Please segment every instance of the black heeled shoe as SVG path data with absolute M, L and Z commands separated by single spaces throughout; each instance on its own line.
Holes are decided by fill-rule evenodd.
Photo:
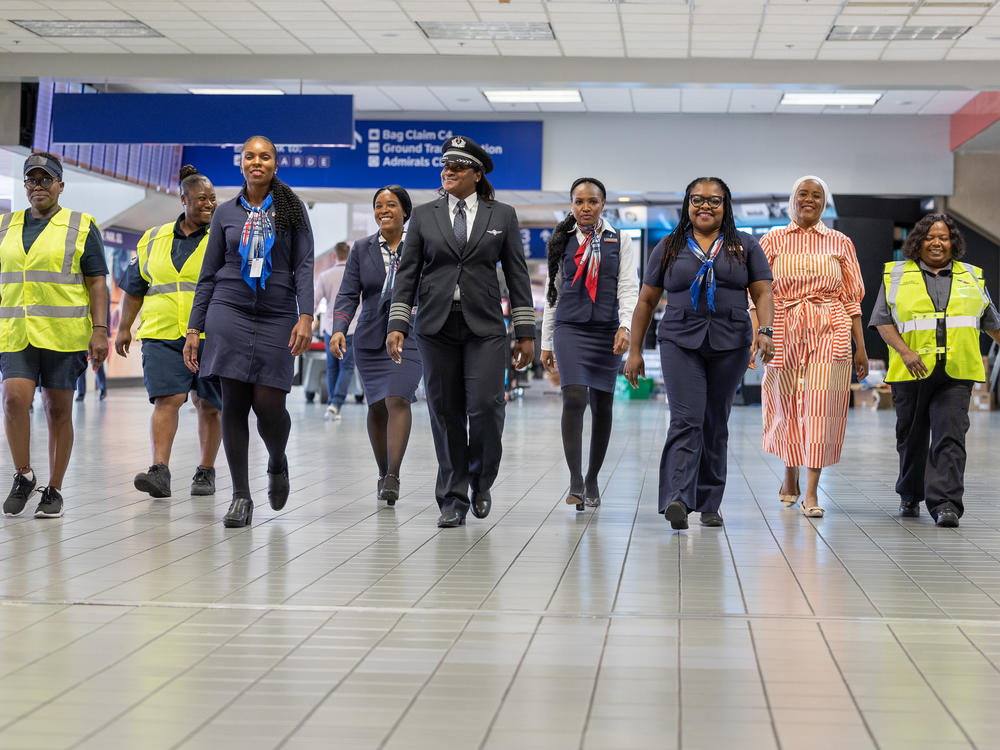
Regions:
M 251 525 L 254 505 L 252 500 L 249 498 L 238 497 L 233 499 L 229 508 L 223 520 L 224 527 L 229 528 L 241 528 Z
M 284 468 L 279 472 L 274 472 L 268 471 L 268 498 L 271 508 L 276 511 L 281 510 L 286 504 L 289 494 L 290 489 L 287 458 L 284 462 Z
M 377 482 L 376 499 L 381 501 L 382 497 L 382 492 L 385 480 L 385 475 L 379 475 Z
M 381 493 L 381 499 L 385 501 L 388 506 L 394 506 L 399 496 L 400 483 L 398 476 L 391 474 L 387 474 L 384 478 Z

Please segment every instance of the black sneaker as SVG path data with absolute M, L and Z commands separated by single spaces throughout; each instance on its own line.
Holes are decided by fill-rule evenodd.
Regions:
M 23 511 L 32 493 L 36 491 L 37 483 L 37 477 L 33 475 L 32 479 L 28 480 L 24 475 L 17 473 L 14 476 L 14 482 L 12 488 L 3 505 L 3 515 L 12 517 L 20 515 Z
M 63 516 L 63 499 L 60 493 L 57 489 L 50 487 L 45 487 L 42 491 L 42 498 L 34 513 L 35 518 L 58 518 Z
M 165 464 L 160 463 L 150 466 L 148 471 L 136 475 L 133 482 L 135 488 L 150 495 L 154 498 L 165 498 L 171 496 L 170 475 L 169 469 Z
M 199 465 L 193 477 L 191 487 L 191 494 L 195 496 L 215 495 L 215 471 L 214 467 L 207 467 Z

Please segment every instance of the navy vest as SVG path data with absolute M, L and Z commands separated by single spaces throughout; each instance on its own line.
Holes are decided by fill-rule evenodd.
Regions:
M 564 250 L 560 294 L 556 310 L 556 322 L 612 324 L 617 325 L 619 321 L 618 288 L 618 277 L 620 262 L 620 236 L 617 231 L 605 225 L 600 244 L 601 259 L 598 276 L 596 302 L 590 299 L 583 274 L 573 285 L 573 279 L 577 269 L 575 258 L 579 245 L 576 231 L 569 239 Z

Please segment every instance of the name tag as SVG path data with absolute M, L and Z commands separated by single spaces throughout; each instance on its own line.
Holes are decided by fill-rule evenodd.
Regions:
M 264 258 L 252 258 L 250 266 L 250 278 L 260 278 L 262 273 Z

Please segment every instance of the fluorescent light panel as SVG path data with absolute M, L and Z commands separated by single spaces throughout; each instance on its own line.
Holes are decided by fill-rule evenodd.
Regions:
M 574 88 L 569 90 L 484 90 L 483 93 L 490 103 L 577 103 L 581 102 L 580 92 Z
M 189 93 L 203 95 L 283 95 L 285 92 L 279 89 L 229 88 L 188 88 Z
M 10 22 L 23 28 L 41 37 L 80 37 L 93 38 L 162 37 L 162 34 L 142 22 L 135 20 L 38 20 L 24 19 L 20 20 L 10 19 Z
M 827 41 L 949 41 L 958 39 L 970 30 L 972 26 L 919 26 L 885 25 L 862 26 L 848 25 L 834 25 L 826 37 Z
M 781 105 L 830 106 L 873 106 L 882 97 L 882 93 L 874 92 L 787 92 L 782 96 Z
M 555 38 L 550 24 L 546 22 L 503 22 L 481 23 L 418 21 L 417 25 L 427 38 L 443 40 L 551 40 Z

